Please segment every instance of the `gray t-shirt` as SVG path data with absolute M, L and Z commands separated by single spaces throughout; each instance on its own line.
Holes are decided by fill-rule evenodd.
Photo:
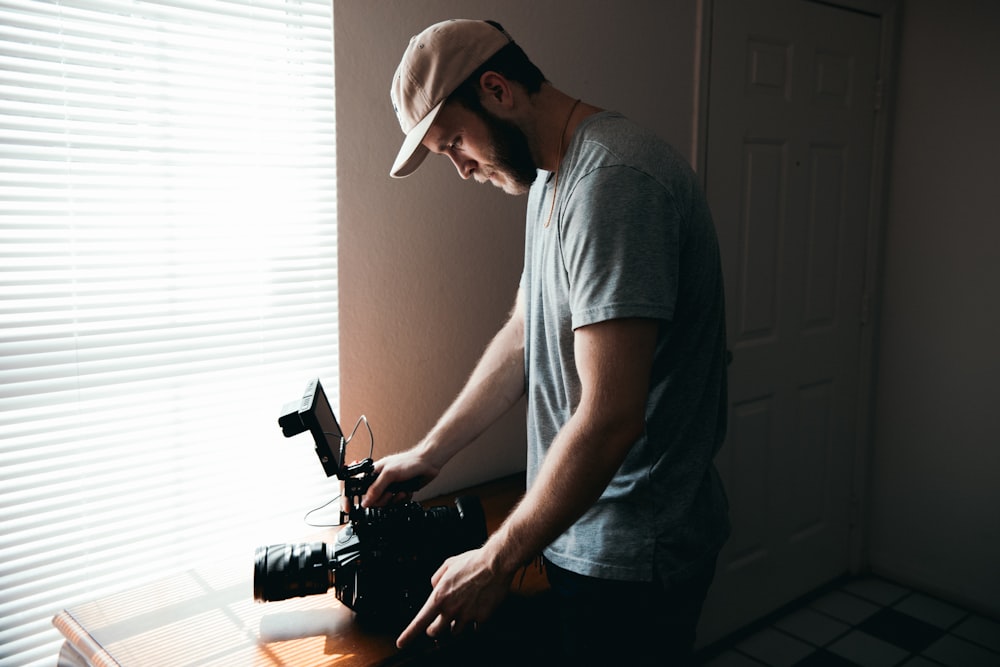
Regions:
M 705 198 L 688 163 L 665 142 L 616 113 L 605 111 L 588 118 L 577 127 L 560 169 L 555 212 L 547 229 L 554 175 L 540 170 L 528 198 L 525 261 L 522 283 L 526 299 L 526 371 L 528 402 L 528 483 L 532 483 L 552 441 L 579 404 L 580 386 L 574 358 L 574 329 L 610 319 L 640 317 L 660 321 L 644 432 L 596 504 L 543 552 L 556 565 L 581 574 L 619 580 L 682 580 L 690 569 L 715 556 L 729 534 L 728 503 L 712 459 L 724 439 L 726 424 L 726 352 L 723 283 L 717 238 Z

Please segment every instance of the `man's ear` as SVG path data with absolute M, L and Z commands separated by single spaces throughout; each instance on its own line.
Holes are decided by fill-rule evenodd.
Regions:
M 510 82 L 502 75 L 493 71 L 488 71 L 483 73 L 480 79 L 480 92 L 484 105 L 497 105 L 504 108 L 510 108 L 513 102 L 512 89 Z

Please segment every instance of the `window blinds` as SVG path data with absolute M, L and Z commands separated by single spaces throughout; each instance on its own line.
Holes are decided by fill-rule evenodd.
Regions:
M 337 407 L 336 183 L 331 0 L 159 0 L 5 0 L 0 6 L 0 544 L 0 666 L 53 665 L 62 641 L 50 619 L 60 609 L 226 555 L 245 555 L 249 575 L 255 546 L 290 540 L 306 530 L 301 516 L 336 493 L 304 436 L 285 441 L 276 423 L 282 404 L 297 399 L 311 377 L 320 377 Z

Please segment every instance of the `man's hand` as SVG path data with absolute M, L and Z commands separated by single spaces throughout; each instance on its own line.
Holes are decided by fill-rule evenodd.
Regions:
M 410 493 L 396 494 L 389 491 L 389 486 L 394 483 L 406 482 L 410 480 L 418 480 L 419 487 L 424 486 L 438 475 L 440 469 L 432 464 L 415 449 L 384 457 L 375 462 L 374 471 L 377 476 L 362 499 L 362 506 L 367 507 L 383 506 L 402 499 L 409 499 Z M 407 497 L 399 498 L 400 494 Z
M 432 577 L 433 590 L 422 608 L 397 639 L 397 647 L 402 648 L 418 638 L 425 632 L 432 637 L 441 637 L 460 633 L 468 627 L 485 621 L 507 596 L 514 573 L 496 573 L 489 565 L 485 548 L 479 548 L 447 559 Z

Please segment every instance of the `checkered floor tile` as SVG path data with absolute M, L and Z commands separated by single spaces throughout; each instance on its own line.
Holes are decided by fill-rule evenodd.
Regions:
M 700 654 L 698 664 L 709 667 L 1000 667 L 1000 622 L 969 611 L 933 597 L 877 577 L 867 577 L 849 581 L 833 589 L 808 598 L 799 605 L 782 611 L 760 627 L 755 627 L 705 649 Z

